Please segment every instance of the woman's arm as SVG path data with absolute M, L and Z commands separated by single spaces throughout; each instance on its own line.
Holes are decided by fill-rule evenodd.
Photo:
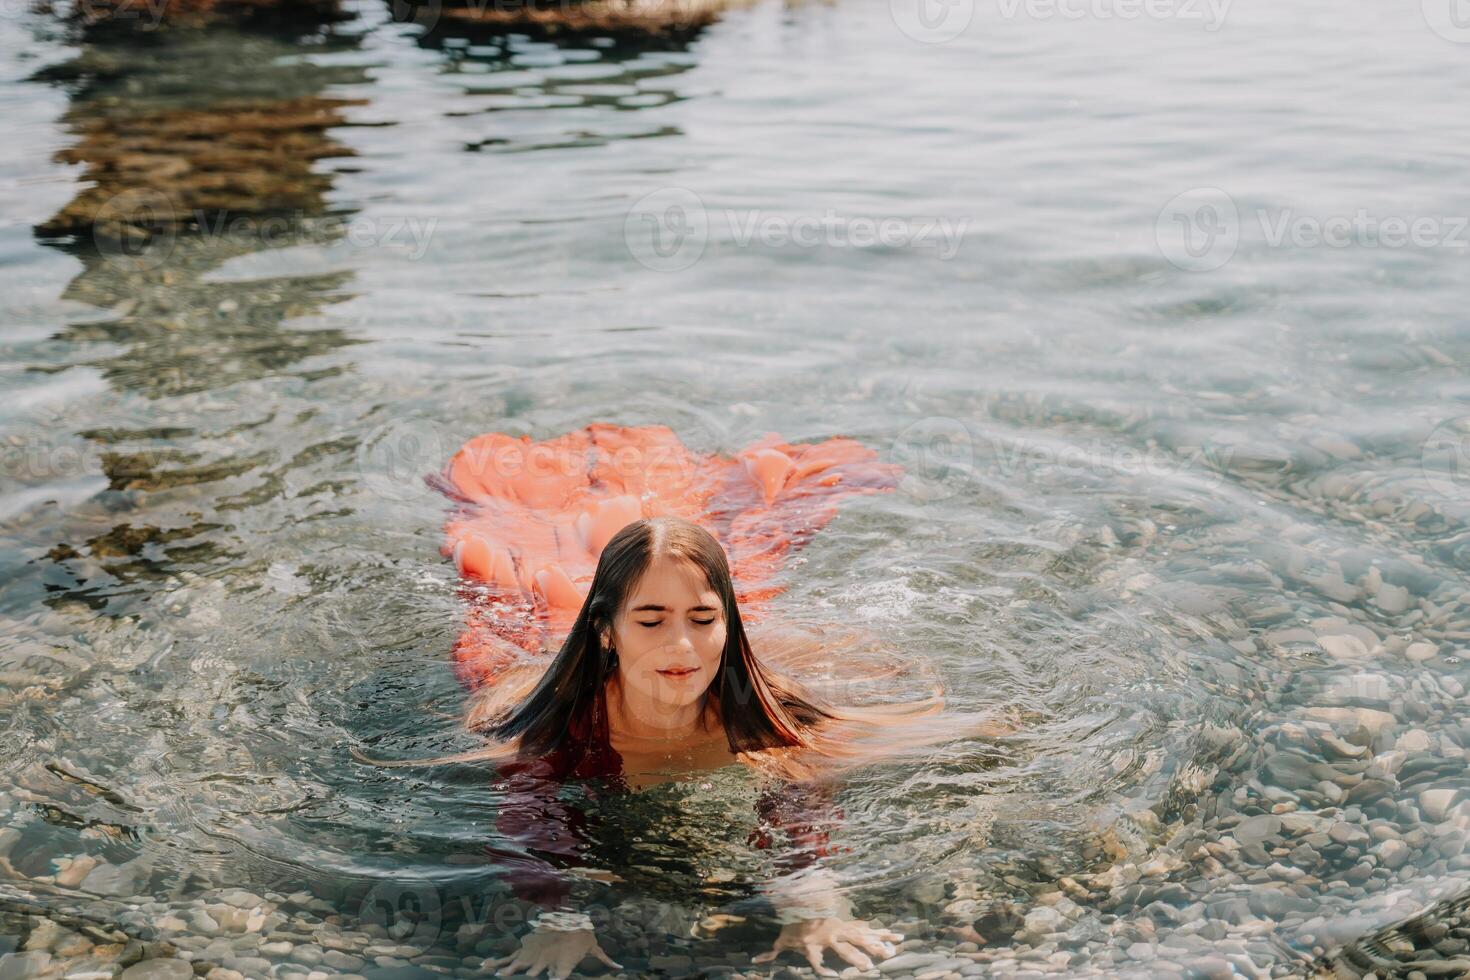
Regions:
M 496 816 L 497 835 L 519 844 L 521 849 L 495 844 L 486 846 L 486 852 L 495 858 L 515 896 L 537 910 L 517 952 L 485 962 L 485 966 L 510 975 L 523 970 L 532 976 L 544 971 L 549 978 L 564 978 L 589 954 L 611 968 L 621 969 L 598 944 L 590 917 L 577 910 L 572 894 L 573 876 L 564 866 L 575 865 L 580 857 L 587 823 L 585 811 L 558 798 L 558 784 L 531 769 L 520 769 L 502 777 L 497 786 L 505 796 Z
M 830 828 L 843 819 L 841 807 L 836 803 L 834 788 L 827 782 L 786 782 L 762 793 L 757 805 L 761 823 L 749 840 L 755 847 L 771 847 L 776 833 L 783 834 L 788 844 L 775 859 L 781 873 L 763 888 L 776 910 L 782 929 L 771 950 L 753 957 L 752 963 L 770 962 L 786 949 L 804 954 L 819 976 L 836 976 L 837 972 L 823 965 L 824 952 L 830 949 L 846 962 L 864 971 L 873 969 L 873 959 L 891 957 L 903 936 L 888 929 L 874 929 L 854 918 L 852 902 L 842 893 L 838 877 L 820 861 L 839 850 L 831 841 Z
M 495 821 L 497 838 L 514 842 L 519 848 L 496 843 L 485 846 L 486 853 L 493 857 L 517 898 L 544 909 L 553 910 L 571 907 L 572 877 L 562 868 L 578 859 L 587 817 L 581 809 L 558 799 L 556 784 L 527 770 L 502 777 L 496 787 L 504 794 Z
M 787 780 L 760 793 L 756 806 L 759 822 L 747 842 L 758 848 L 771 848 L 778 836 L 784 837 L 788 846 L 778 851 L 775 864 L 784 872 L 795 872 L 835 852 L 830 839 L 830 828 L 846 819 L 830 783 L 816 781 L 800 782 Z
M 819 862 L 837 851 L 831 841 L 831 830 L 846 817 L 836 799 L 835 789 L 830 782 L 785 780 L 761 793 L 756 805 L 760 823 L 748 842 L 759 848 L 771 848 L 778 837 L 784 838 L 785 845 L 777 851 L 774 862 L 780 874 L 768 884 L 766 891 L 785 924 L 824 911 L 830 915 L 851 915 L 851 904 L 837 891 L 835 875 Z M 803 917 L 801 911 L 810 908 L 814 914 Z

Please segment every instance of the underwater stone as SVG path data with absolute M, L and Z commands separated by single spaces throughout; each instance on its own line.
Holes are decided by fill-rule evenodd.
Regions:
M 1420 729 L 1412 729 L 1399 736 L 1395 744 L 1394 748 L 1399 751 L 1411 753 L 1420 753 L 1428 751 L 1430 747 L 1430 738 L 1427 732 Z
M 1410 849 L 1402 840 L 1392 839 L 1385 841 L 1373 850 L 1384 867 L 1395 870 L 1404 865 L 1410 855 Z
M 1320 646 L 1333 657 L 1339 660 L 1359 660 L 1367 657 L 1369 651 L 1362 641 L 1355 637 L 1347 635 L 1329 635 L 1319 637 L 1317 641 Z
M 102 863 L 90 871 L 81 884 L 81 889 L 92 893 L 113 896 L 125 896 L 134 894 L 145 874 L 135 861 L 119 865 Z
M 168 958 L 160 958 L 142 961 L 130 967 L 121 974 L 119 980 L 192 980 L 194 973 L 192 966 L 184 960 Z
M 1243 843 L 1258 843 L 1276 835 L 1280 832 L 1282 823 L 1279 817 L 1268 815 L 1262 815 L 1248 818 L 1236 826 L 1233 832 L 1236 839 Z
M 877 967 L 879 971 L 885 974 L 892 974 L 907 971 L 916 971 L 945 959 L 944 954 L 934 953 L 927 953 L 905 952 L 878 963 Z
M 1378 587 L 1373 599 L 1374 604 L 1387 613 L 1394 614 L 1402 613 L 1410 607 L 1410 595 L 1408 589 L 1385 582 Z
M 205 910 L 197 910 L 189 917 L 189 924 L 194 930 L 206 936 L 215 936 L 220 933 L 220 925 Z
M 51 965 L 52 955 L 44 950 L 19 953 L 8 953 L 0 957 L 0 980 L 28 980 L 48 971 Z
M 242 889 L 233 888 L 221 891 L 217 897 L 218 901 L 240 909 L 254 909 L 262 905 L 265 901 L 259 896 Z
M 1439 823 L 1449 812 L 1449 808 L 1454 807 L 1459 790 L 1451 789 L 1427 789 L 1419 794 L 1419 809 L 1431 823 Z

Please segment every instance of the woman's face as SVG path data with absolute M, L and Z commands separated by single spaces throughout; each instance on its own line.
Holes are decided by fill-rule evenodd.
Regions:
M 680 708 L 697 701 L 714 681 L 726 639 L 726 623 L 720 598 L 709 586 L 702 571 L 688 562 L 658 555 L 636 585 L 615 620 L 611 639 L 618 658 L 619 680 L 625 690 L 642 696 L 636 699 L 655 707 Z

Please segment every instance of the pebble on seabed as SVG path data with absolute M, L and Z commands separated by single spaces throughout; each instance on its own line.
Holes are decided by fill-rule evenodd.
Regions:
M 187 962 L 177 959 L 160 959 L 143 960 L 127 968 L 120 976 L 119 980 L 190 980 L 194 975 L 193 967 Z

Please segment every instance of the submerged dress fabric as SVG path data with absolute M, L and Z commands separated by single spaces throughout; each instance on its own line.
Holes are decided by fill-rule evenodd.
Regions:
M 728 457 L 688 451 L 671 429 L 663 426 L 628 427 L 598 423 L 542 441 L 493 432 L 470 439 L 431 482 L 457 504 L 446 523 L 442 553 L 454 560 L 466 585 L 467 623 L 452 652 L 456 677 L 471 690 L 491 681 L 509 666 L 543 657 L 560 646 L 581 606 L 603 547 L 625 525 L 641 518 L 676 514 L 711 530 L 727 553 L 743 620 L 757 623 L 767 602 L 784 589 L 777 579 L 787 558 L 833 518 L 843 497 L 894 490 L 903 474 L 900 466 L 879 461 L 876 452 L 851 438 L 835 437 L 813 444 L 788 444 L 772 432 Z
M 622 758 L 610 742 L 604 697 L 598 696 L 589 717 L 574 720 L 563 746 L 547 757 L 501 765 L 493 787 L 501 798 L 496 817 L 497 842 L 486 846 L 485 853 L 495 861 L 503 878 L 520 900 L 549 909 L 572 908 L 574 874 L 568 872 L 587 858 L 597 812 L 562 797 L 560 790 L 565 780 L 591 781 L 593 801 L 612 793 L 631 793 L 623 777 Z M 793 873 L 835 852 L 829 829 L 845 817 L 829 783 L 783 781 L 760 791 L 746 843 L 758 849 L 773 849 L 779 873 Z

